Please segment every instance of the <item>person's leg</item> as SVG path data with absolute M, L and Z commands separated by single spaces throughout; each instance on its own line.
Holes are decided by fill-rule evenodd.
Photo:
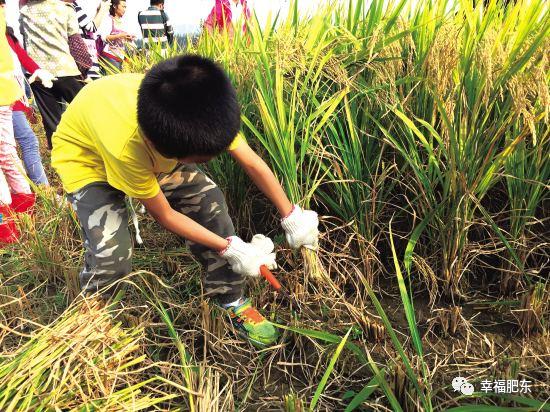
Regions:
M 11 194 L 3 172 L 0 168 L 0 247 L 6 243 L 10 244 L 16 242 L 19 236 L 19 232 L 14 221 L 14 213 L 10 206 L 12 202 Z
M 80 275 L 80 286 L 85 295 L 89 295 L 108 287 L 101 295 L 106 299 L 116 294 L 116 287 L 108 288 L 131 271 L 132 242 L 128 226 L 128 217 L 124 193 L 115 189 L 106 183 L 93 183 L 67 196 L 78 217 L 81 226 L 85 252 L 85 263 Z
M 0 167 L 0 205 L 4 205 L 7 206 L 11 204 L 12 202 L 11 192 L 10 192 L 8 184 L 6 179 L 4 173 Z
M 70 103 L 82 88 L 84 87 L 85 83 L 77 77 L 60 77 L 55 83 L 56 91 L 59 95 L 66 103 Z
M 181 165 L 176 171 L 168 175 L 159 176 L 161 189 L 174 209 L 189 217 L 220 236 L 225 238 L 235 234 L 235 230 L 231 219 L 228 214 L 227 206 L 223 194 L 216 184 L 194 165 Z M 233 272 L 226 260 L 222 258 L 215 252 L 204 246 L 188 241 L 187 243 L 191 251 L 205 268 L 205 275 L 203 283 L 207 295 L 214 298 L 221 304 L 230 303 L 242 297 L 243 293 L 244 280 L 242 276 Z
M 52 148 L 51 138 L 59 123 L 63 112 L 63 101 L 69 104 L 85 84 L 76 77 L 61 77 L 53 82 L 53 87 L 48 89 L 44 87 L 41 83 L 34 82 L 31 86 L 41 113 L 48 143 L 48 149 Z
M 0 108 L 0 165 L 11 192 L 16 193 L 28 194 L 32 193 L 30 186 L 24 173 L 24 169 L 17 153 L 13 132 L 12 113 L 11 108 L 5 106 Z
M 9 206 L 12 202 L 11 192 L 6 178 L 2 168 L 0 165 L 0 206 Z M 5 114 L 10 108 L 6 106 L 0 106 L 0 146 L 4 140 L 3 136 L 8 134 L 10 125 L 7 122 L 7 117 Z
M 5 159 L 2 154 L 5 151 L 10 152 L 4 148 L 13 140 L 13 130 L 11 120 L 11 109 L 7 106 L 1 106 L 0 109 L 0 246 L 4 243 L 13 243 L 17 241 L 19 234 L 14 221 L 14 212 L 11 207 L 13 201 L 7 177 L 4 171 L 4 163 L 9 159 Z
M 30 179 L 37 185 L 47 185 L 49 184 L 42 162 L 39 150 L 39 144 L 38 139 L 34 133 L 28 122 L 24 112 L 18 111 L 13 111 L 13 125 L 15 138 L 21 149 L 23 163 Z
M 51 149 L 51 138 L 60 120 L 62 112 L 62 107 L 61 98 L 58 96 L 53 87 L 50 89 L 44 87 L 40 82 L 35 82 L 31 84 L 31 88 L 35 97 L 41 115 L 49 149 Z

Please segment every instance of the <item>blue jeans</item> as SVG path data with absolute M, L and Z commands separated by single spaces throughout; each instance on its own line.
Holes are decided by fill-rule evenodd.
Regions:
M 34 183 L 38 185 L 49 185 L 49 183 L 43 167 L 39 149 L 39 142 L 28 122 L 24 112 L 18 111 L 13 111 L 12 116 L 15 139 L 20 146 L 22 155 L 22 159 L 29 178 Z

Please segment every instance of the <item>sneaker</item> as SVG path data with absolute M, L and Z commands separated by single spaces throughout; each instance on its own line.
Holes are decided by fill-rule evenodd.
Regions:
M 17 242 L 19 238 L 19 232 L 16 226 L 14 218 L 15 217 L 15 213 L 10 206 L 7 206 L 0 204 L 0 244 L 11 244 Z
M 250 299 L 246 299 L 241 301 L 238 305 L 225 308 L 229 314 L 232 322 L 235 328 L 240 335 L 249 340 L 256 346 L 264 347 L 275 343 L 278 337 L 278 333 L 276 328 L 269 321 L 265 319 L 257 309 L 253 307 Z

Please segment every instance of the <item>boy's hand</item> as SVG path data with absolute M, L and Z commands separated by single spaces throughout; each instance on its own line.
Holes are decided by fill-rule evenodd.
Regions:
M 317 213 L 313 211 L 301 209 L 298 205 L 295 205 L 290 215 L 286 217 L 282 220 L 281 224 L 286 233 L 286 238 L 288 243 L 292 248 L 297 249 L 303 246 L 309 249 L 316 250 L 318 247 L 318 240 L 319 232 L 318 228 L 319 222 Z
M 237 236 L 232 236 L 227 239 L 231 242 L 225 251 L 220 252 L 220 256 L 227 259 L 233 271 L 242 275 L 249 276 L 260 276 L 260 267 L 264 265 L 271 269 L 276 269 L 277 265 L 275 260 L 274 245 L 270 239 L 262 235 L 255 235 L 250 243 L 246 243 Z

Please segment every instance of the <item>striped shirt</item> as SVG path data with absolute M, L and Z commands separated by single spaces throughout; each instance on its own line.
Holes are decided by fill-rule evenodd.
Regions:
M 173 29 L 167 14 L 162 10 L 154 6 L 150 6 L 147 10 L 139 12 L 138 19 L 142 33 L 144 46 L 147 47 L 150 42 L 160 43 L 164 51 L 167 47 L 167 44 L 172 44 L 174 39 L 174 34 Z
M 87 74 L 88 79 L 95 80 L 101 77 L 100 69 L 96 47 L 97 29 L 92 17 L 87 14 L 79 5 L 76 1 L 73 5 L 81 32 L 81 36 L 86 44 L 93 63 Z

